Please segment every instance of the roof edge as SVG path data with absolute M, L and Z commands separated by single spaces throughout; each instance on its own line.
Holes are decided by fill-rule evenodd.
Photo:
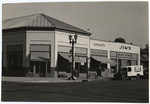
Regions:
M 139 45 L 127 43 L 123 43 L 111 41 L 103 40 L 92 38 L 90 38 L 90 40 L 94 40 L 106 42 L 117 43 L 129 45 L 141 47 Z

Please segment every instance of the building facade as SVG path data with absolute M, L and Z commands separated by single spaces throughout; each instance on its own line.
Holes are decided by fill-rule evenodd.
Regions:
M 115 73 L 117 73 L 119 69 L 119 67 L 123 66 L 134 65 L 140 65 L 140 47 L 129 44 L 120 43 L 112 42 L 101 41 L 93 39 L 90 39 L 90 52 L 92 59 L 91 57 L 91 61 L 93 61 L 94 62 L 90 62 L 92 63 L 90 64 L 95 63 L 97 62 L 93 60 L 96 60 L 100 62 L 100 64 L 99 64 L 101 68 L 99 68 L 100 69 L 106 69 L 101 71 L 105 73 L 105 74 L 112 75 Z M 94 69 L 99 69 L 97 64 L 97 67 Z M 103 76 L 105 76 L 104 74 Z M 92 68 L 91 69 L 92 71 Z
M 75 44 L 75 63 L 76 77 L 86 77 L 90 73 L 95 73 L 100 76 L 110 75 L 117 72 L 117 71 L 120 66 L 131 65 L 140 65 L 140 47 L 129 44 L 126 44 L 96 40 L 90 38 L 91 33 L 90 33 L 78 28 L 60 21 L 50 17 L 43 14 L 36 14 L 34 15 L 27 16 L 4 20 L 3 23 L 3 34 L 2 41 L 3 49 L 2 53 L 3 61 L 3 75 L 16 76 L 27 76 L 50 77 L 70 77 L 71 73 L 71 45 L 69 42 L 69 34 L 73 35 L 77 34 L 78 36 L 77 40 L 77 44 Z

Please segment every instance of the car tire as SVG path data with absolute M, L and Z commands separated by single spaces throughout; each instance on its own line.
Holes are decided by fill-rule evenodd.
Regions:
M 132 78 L 133 77 L 128 77 L 128 80 L 131 80 Z
M 136 76 L 136 80 L 140 80 L 140 75 L 138 73 Z
M 126 78 L 126 77 L 123 73 L 122 75 L 122 80 L 125 80 Z

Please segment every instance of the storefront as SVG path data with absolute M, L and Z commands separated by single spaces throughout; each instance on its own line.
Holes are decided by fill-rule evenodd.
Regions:
M 106 72 L 110 74 L 113 73 L 117 73 L 119 68 L 122 66 L 135 65 L 140 65 L 140 47 L 128 44 L 120 43 L 110 42 L 102 41 L 94 39 L 91 39 L 90 42 L 91 56 L 91 58 L 92 56 L 90 65 L 92 70 L 92 67 L 96 67 L 94 68 L 100 71 L 103 72 L 105 68 L 105 70 Z M 93 59 L 97 60 L 97 62 L 95 61 L 94 63 Z M 97 67 L 94 66 L 96 65 Z
M 71 67 L 72 63 L 72 48 L 70 43 L 69 42 L 69 37 L 70 33 L 66 33 L 58 31 L 55 32 L 56 40 L 56 51 L 57 53 L 55 54 L 56 62 L 55 62 L 56 64 L 58 76 L 65 76 L 70 77 L 71 75 L 71 71 L 72 71 Z M 75 63 L 75 72 L 74 72 L 76 77 L 82 77 L 86 78 L 88 71 L 88 62 L 87 58 L 89 57 L 89 36 L 85 35 L 83 35 L 79 33 L 78 36 L 77 43 L 75 45 L 74 51 L 75 55 L 74 59 Z M 71 33 L 72 36 L 76 35 L 73 33 Z
M 51 64 L 50 66 L 51 62 L 50 59 L 51 59 L 50 57 L 51 53 L 50 55 L 51 51 L 50 53 L 51 48 L 50 50 L 50 45 L 40 44 L 41 45 L 37 44 L 30 44 L 30 68 L 29 73 L 33 73 L 35 76 L 45 77 L 49 74 L 47 73 L 50 73 L 50 68 Z
M 91 49 L 91 55 L 90 66 L 90 70 L 88 71 L 96 71 L 98 76 L 101 76 L 101 72 L 102 70 L 100 69 L 104 68 L 102 69 L 107 69 L 107 63 L 111 60 L 108 60 L 107 56 L 108 58 L 108 52 L 105 50 L 101 50 Z
M 61 46 L 57 46 L 59 47 L 58 50 L 59 48 L 58 53 L 58 60 L 57 64 L 58 70 L 57 68 L 58 73 L 65 72 L 68 74 L 66 75 L 70 75 L 71 73 L 72 55 L 71 52 L 71 47 Z M 81 76 L 80 75 L 80 73 L 87 73 L 87 60 L 86 62 L 87 54 L 87 49 L 78 47 L 76 47 L 75 50 L 75 55 L 74 59 L 75 63 L 75 72 L 77 73 L 77 77 Z M 63 50 L 65 51 L 62 51 Z

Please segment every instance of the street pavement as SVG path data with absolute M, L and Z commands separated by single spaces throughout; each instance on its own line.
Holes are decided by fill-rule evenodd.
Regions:
M 133 80 L 117 81 L 113 81 L 109 80 L 105 81 L 100 80 L 96 80 L 88 82 L 80 82 L 72 83 L 74 82 L 66 83 L 34 83 L 5 81 L 2 82 L 2 101 L 13 101 L 38 102 L 121 102 L 148 103 L 148 81 L 149 80 L 146 79 L 142 80 Z

